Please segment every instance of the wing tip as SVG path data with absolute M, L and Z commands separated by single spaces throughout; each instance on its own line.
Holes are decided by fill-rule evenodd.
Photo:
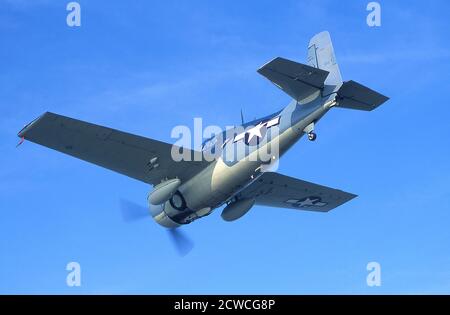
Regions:
M 347 197 L 344 203 L 352 200 L 358 197 L 358 195 L 351 193 L 345 192 L 347 195 Z
M 51 114 L 51 113 L 47 111 L 30 122 L 23 127 L 17 134 L 19 138 L 26 138 L 26 135 L 29 130 L 40 120 L 49 114 Z
M 257 71 L 260 74 L 262 74 L 263 70 L 267 68 L 268 65 L 279 59 L 283 59 L 280 57 L 276 57 L 268 61 L 258 68 Z
M 358 197 L 358 195 L 340 190 L 339 192 L 345 195 L 344 196 L 344 197 L 340 199 L 336 205 L 323 211 L 323 212 L 327 213 L 349 202 L 357 197 Z

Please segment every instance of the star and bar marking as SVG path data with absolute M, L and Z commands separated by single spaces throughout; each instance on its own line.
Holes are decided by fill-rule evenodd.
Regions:
M 235 136 L 234 141 L 235 142 L 242 140 L 244 140 L 248 145 L 255 136 L 259 141 L 259 139 L 263 138 L 261 130 L 264 127 L 268 129 L 269 128 L 278 125 L 280 121 L 280 117 L 278 116 L 265 122 L 261 122 L 257 125 L 251 128 L 246 131 L 239 134 Z
M 322 207 L 327 205 L 327 203 L 322 201 L 323 200 L 319 197 L 315 196 L 311 196 L 301 199 L 290 199 L 286 201 L 285 202 L 293 206 L 294 207 Z

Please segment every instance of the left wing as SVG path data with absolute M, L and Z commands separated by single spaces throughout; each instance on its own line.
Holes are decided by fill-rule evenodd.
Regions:
M 47 112 L 26 126 L 19 132 L 18 136 L 25 139 L 86 161 L 103 167 L 144 182 L 155 185 L 160 183 L 163 178 L 178 178 L 183 182 L 195 175 L 209 164 L 204 158 L 199 161 L 193 161 L 193 153 L 202 154 L 199 152 L 175 146 L 170 144 L 136 135 Z M 191 157 L 191 161 L 174 161 L 171 154 L 172 147 L 183 152 L 187 156 Z
M 265 172 L 258 180 L 242 191 L 238 197 L 255 199 L 255 204 L 273 207 L 324 212 L 327 212 L 356 197 L 356 195 L 339 190 L 316 184 L 273 172 Z

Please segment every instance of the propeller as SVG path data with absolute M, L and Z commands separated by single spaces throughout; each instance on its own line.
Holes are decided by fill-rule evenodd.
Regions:
M 169 237 L 171 240 L 177 251 L 180 256 L 184 256 L 188 254 L 193 248 L 194 247 L 194 243 L 178 228 L 170 228 L 172 229 L 167 229 L 168 234 L 169 232 Z
M 142 220 L 151 217 L 151 213 L 148 208 L 139 205 L 131 201 L 120 199 L 120 207 L 123 219 L 126 223 L 130 223 Z M 193 241 L 184 233 L 178 228 L 173 228 L 169 229 L 166 229 L 168 233 L 170 239 L 177 252 L 181 256 L 185 256 L 193 249 L 194 245 Z
M 150 213 L 148 209 L 132 202 L 130 201 L 121 199 L 120 202 L 120 207 L 122 215 L 123 220 L 128 223 L 138 221 L 149 217 Z

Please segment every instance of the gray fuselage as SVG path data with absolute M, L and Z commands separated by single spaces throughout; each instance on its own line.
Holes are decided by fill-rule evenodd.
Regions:
M 170 227 L 174 227 L 191 222 L 196 219 L 209 214 L 216 208 L 232 200 L 241 191 L 261 176 L 264 171 L 271 170 L 276 166 L 280 157 L 305 134 L 305 129 L 318 121 L 333 105 L 334 96 L 329 96 L 325 98 L 317 97 L 308 103 L 302 104 L 293 101 L 281 111 L 268 116 L 248 123 L 223 132 L 208 140 L 219 145 L 220 152 L 216 152 L 216 159 L 210 165 L 178 188 L 175 198 L 183 200 L 178 203 L 183 207 L 178 209 L 173 199 L 168 201 L 163 205 L 164 220 L 159 220 L 160 224 Z M 245 138 L 256 125 L 266 129 L 264 133 L 253 143 L 248 143 Z M 242 131 L 245 131 L 241 140 L 236 141 Z M 277 125 L 268 129 L 267 124 L 276 125 Z M 222 138 L 217 142 L 218 137 Z

